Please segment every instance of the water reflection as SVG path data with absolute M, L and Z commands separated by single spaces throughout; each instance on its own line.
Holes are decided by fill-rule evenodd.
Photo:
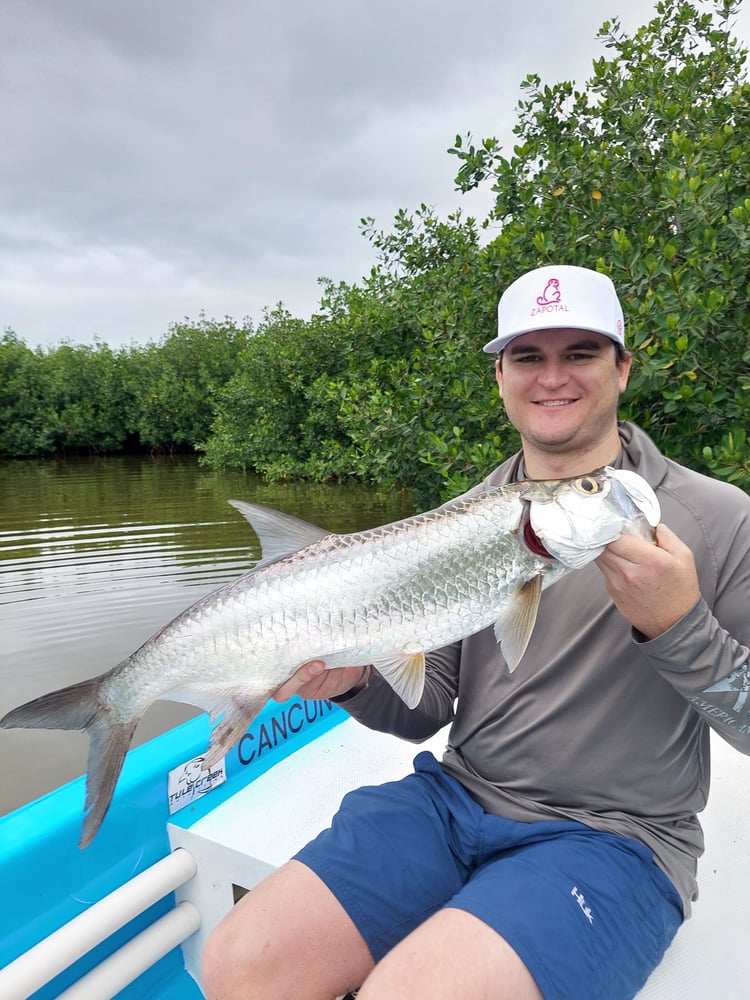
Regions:
M 240 514 L 226 503 L 232 497 L 260 502 L 337 531 L 352 531 L 408 516 L 414 509 L 409 497 L 354 485 L 268 484 L 242 472 L 201 470 L 191 458 L 116 457 L 57 461 L 0 463 L 0 713 L 42 693 L 108 670 L 193 601 L 249 568 L 260 556 L 257 540 Z M 0 731 L 0 744 L 6 764 L 0 784 L 0 812 L 6 812 L 85 771 L 87 740 L 82 734 L 30 731 Z M 189 717 L 194 711 L 168 702 L 152 706 L 137 731 L 137 743 Z

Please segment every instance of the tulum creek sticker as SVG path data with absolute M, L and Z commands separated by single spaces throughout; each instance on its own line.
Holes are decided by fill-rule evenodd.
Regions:
M 168 802 L 170 815 L 201 798 L 210 791 L 226 781 L 226 770 L 225 757 L 209 770 L 204 770 L 205 756 L 198 756 L 169 772 L 168 779 Z

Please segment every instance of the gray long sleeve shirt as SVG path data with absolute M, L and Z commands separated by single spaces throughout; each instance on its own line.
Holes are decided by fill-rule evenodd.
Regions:
M 419 742 L 452 722 L 443 765 L 487 811 L 522 821 L 565 818 L 642 841 L 679 890 L 686 914 L 697 895 L 696 868 L 704 843 L 697 815 L 706 805 L 710 782 L 709 726 L 743 753 L 750 754 L 750 497 L 730 485 L 704 477 L 665 458 L 640 428 L 626 422 L 620 426 L 622 452 L 616 466 L 639 472 L 657 492 L 664 522 L 694 551 L 702 597 L 689 613 L 665 633 L 649 642 L 634 632 L 612 603 L 599 570 L 593 563 L 555 583 L 543 595 L 533 638 L 514 674 L 509 674 L 491 628 L 428 655 L 424 696 L 411 712 L 376 673 L 367 689 L 346 700 L 345 709 L 367 726 Z M 494 471 L 481 486 L 493 487 L 523 478 L 520 454 Z

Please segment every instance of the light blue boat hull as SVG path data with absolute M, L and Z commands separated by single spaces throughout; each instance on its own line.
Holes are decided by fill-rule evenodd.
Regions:
M 0 918 L 0 969 L 118 887 L 170 853 L 167 823 L 186 828 L 280 761 L 344 720 L 345 713 L 328 701 L 304 702 L 295 699 L 284 704 L 270 703 L 253 722 L 246 735 L 226 758 L 227 782 L 170 816 L 167 789 L 167 773 L 206 751 L 211 727 L 206 716 L 198 717 L 132 750 L 128 755 L 108 815 L 92 844 L 84 851 L 78 849 L 86 778 L 78 778 L 0 819 L 0 879 L 4 904 Z M 172 893 L 132 921 L 33 995 L 34 1000 L 51 1000 L 175 905 Z M 176 948 L 119 994 L 120 1000 L 141 1000 L 145 997 L 201 1000 L 201 993 L 185 970 L 181 949 Z

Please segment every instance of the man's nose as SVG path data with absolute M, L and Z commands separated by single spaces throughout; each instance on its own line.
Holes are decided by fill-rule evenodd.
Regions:
M 546 361 L 542 367 L 538 376 L 538 380 L 545 388 L 556 387 L 565 383 L 568 379 L 567 371 L 564 365 L 554 361 Z

